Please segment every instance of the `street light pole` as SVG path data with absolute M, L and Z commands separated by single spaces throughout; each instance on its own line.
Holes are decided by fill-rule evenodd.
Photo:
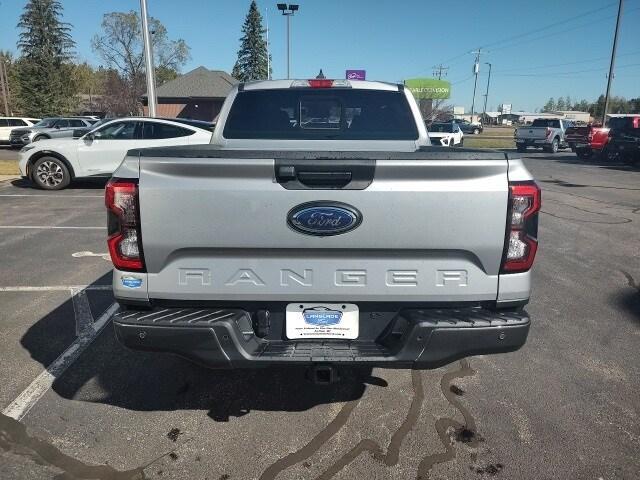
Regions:
M 486 112 L 488 96 L 490 81 L 492 64 L 488 62 L 484 62 L 489 66 L 489 69 L 487 83 L 485 97 L 483 111 L 483 119 L 486 115 Z
M 157 101 L 155 87 L 155 76 L 153 54 L 148 26 L 148 20 L 146 0 L 140 0 L 142 24 L 142 29 L 144 48 L 144 52 L 146 75 L 148 102 L 148 113 L 150 117 L 156 117 L 156 107 Z
M 294 15 L 299 9 L 299 5 L 295 4 L 290 4 L 278 3 L 277 6 L 278 10 L 281 11 L 282 15 L 287 17 L 287 28 L 286 38 L 287 46 L 287 79 L 291 78 L 290 77 L 290 27 L 290 17 Z
M 619 0 L 619 5 L 618 10 L 615 30 L 612 50 L 609 73 L 607 82 L 607 86 L 605 98 L 605 102 L 602 119 L 602 125 L 604 126 L 606 123 L 606 117 L 609 104 L 610 95 L 610 91 L 614 70 L 615 59 L 616 53 L 619 28 L 623 7 L 623 0 Z
M 287 79 L 291 78 L 290 75 L 290 19 L 291 15 L 286 15 L 287 31 Z

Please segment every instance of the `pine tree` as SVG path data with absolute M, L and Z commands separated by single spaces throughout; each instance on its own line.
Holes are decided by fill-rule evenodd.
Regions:
M 18 85 L 21 110 L 25 114 L 33 116 L 43 116 L 68 113 L 72 108 L 75 100 L 73 84 L 69 79 L 73 67 L 70 63 L 75 45 L 70 34 L 70 25 L 61 21 L 62 11 L 61 1 L 55 0 L 30 0 L 25 6 L 18 25 L 21 30 L 18 43 L 22 56 L 18 63 Z
M 542 110 L 545 112 L 547 112 L 552 111 L 556 109 L 556 105 L 553 97 L 551 97 L 544 106 Z
M 240 81 L 257 80 L 261 80 L 268 79 L 270 72 L 268 67 L 269 61 L 266 42 L 263 34 L 267 31 L 262 28 L 262 17 L 259 11 L 255 0 L 252 0 L 242 29 L 241 46 L 238 52 L 238 57 L 231 74 Z

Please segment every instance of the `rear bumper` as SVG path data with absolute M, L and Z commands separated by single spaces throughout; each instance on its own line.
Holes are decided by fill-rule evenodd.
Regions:
M 157 308 L 150 310 L 124 310 L 115 315 L 113 322 L 117 339 L 131 349 L 174 353 L 210 368 L 247 368 L 280 365 L 305 365 L 322 364 L 367 365 L 373 367 L 423 369 L 436 368 L 471 355 L 502 353 L 518 350 L 526 341 L 530 325 L 528 314 L 523 311 L 498 312 L 475 307 L 455 309 L 402 310 L 398 312 L 379 312 L 361 313 L 361 338 L 357 340 L 289 340 L 284 337 L 284 315 L 272 314 L 270 322 L 271 332 L 264 338 L 256 337 L 254 329 L 258 316 L 242 309 Z
M 524 139 L 520 138 L 519 140 L 517 137 L 515 141 L 517 145 L 522 146 L 532 146 L 541 147 L 545 146 L 550 145 L 550 141 L 546 139 Z

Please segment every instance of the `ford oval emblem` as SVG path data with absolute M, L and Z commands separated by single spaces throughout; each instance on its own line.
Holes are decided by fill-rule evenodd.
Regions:
M 343 203 L 327 201 L 317 201 L 299 205 L 290 210 L 287 217 L 288 225 L 295 230 L 303 234 L 319 236 L 328 236 L 342 234 L 354 229 L 362 222 L 362 214 L 355 208 L 349 205 Z

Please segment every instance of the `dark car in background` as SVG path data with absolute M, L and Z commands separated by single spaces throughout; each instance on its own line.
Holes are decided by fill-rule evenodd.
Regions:
M 468 133 L 476 135 L 483 132 L 483 128 L 482 124 L 478 123 L 472 123 L 467 120 L 463 119 L 452 119 L 452 123 L 454 123 L 458 125 L 463 133 Z
M 606 160 L 621 160 L 627 163 L 636 164 L 640 161 L 640 114 L 629 115 L 614 117 L 609 120 L 609 139 L 605 151 L 604 156 Z

